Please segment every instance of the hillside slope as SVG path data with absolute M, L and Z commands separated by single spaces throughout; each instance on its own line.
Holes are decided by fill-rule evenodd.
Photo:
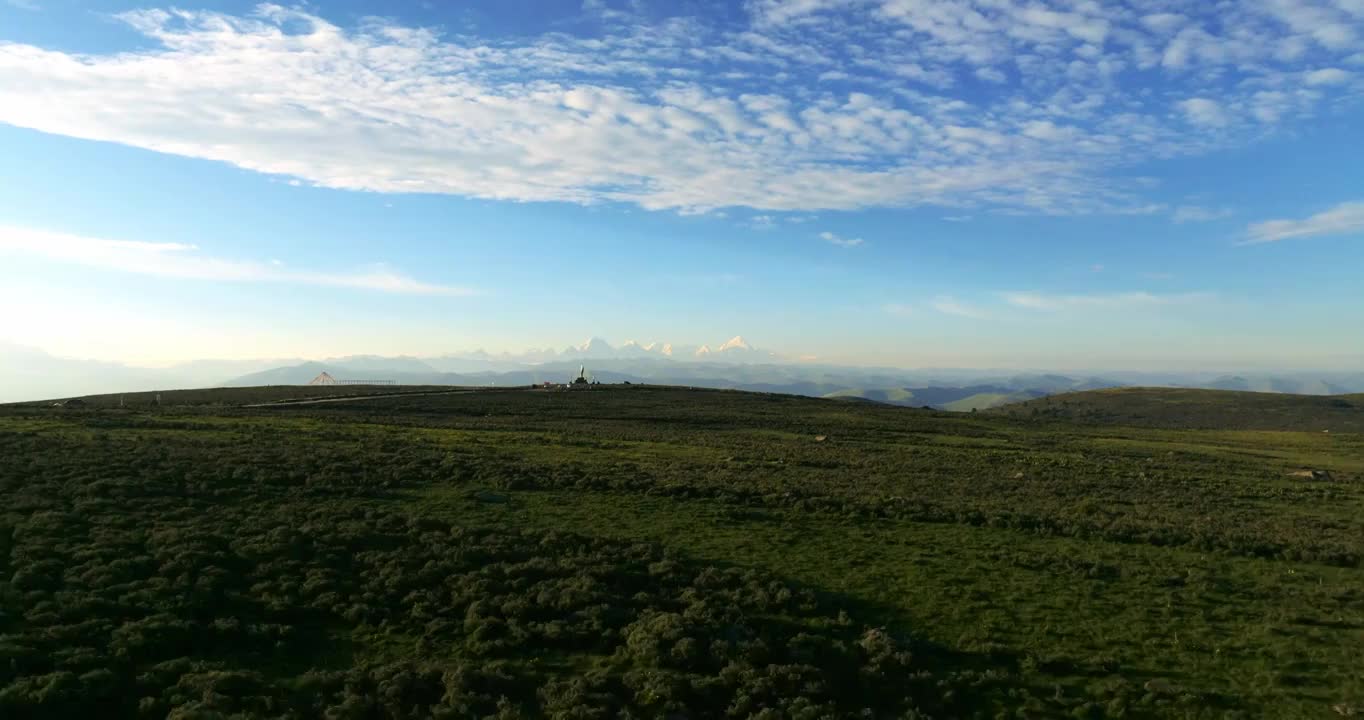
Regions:
M 1008 403 L 1038 398 L 1047 394 L 1045 389 L 1021 389 L 1014 387 L 994 385 L 973 385 L 958 387 L 913 387 L 882 389 L 862 388 L 846 389 L 824 394 L 823 397 L 833 399 L 859 399 L 908 407 L 930 407 L 936 409 L 964 412 L 987 409 Z
M 102 394 L 8 404 L 14 408 L 45 408 L 60 403 L 68 408 L 144 410 L 150 408 L 172 408 L 197 406 L 236 407 L 267 403 L 280 403 L 306 401 L 330 398 L 346 398 L 458 391 L 459 387 L 447 385 L 275 385 L 248 387 L 186 389 Z
M 1364 612 L 1364 434 L 1117 428 L 723 390 L 604 385 L 583 390 L 460 389 L 242 407 L 329 388 L 221 389 L 163 398 L 162 405 L 2 406 L 0 418 L 0 717 L 468 717 L 1093 718 L 1338 717 L 1364 706 L 1358 647 Z M 1231 393 L 1228 404 L 1265 400 Z
M 1268 430 L 1364 432 L 1364 394 L 1325 396 L 1195 389 L 1153 388 L 1118 388 L 1063 394 L 996 407 L 988 412 L 1015 417 L 1058 420 L 1089 425 L 1115 425 L 1177 429 Z

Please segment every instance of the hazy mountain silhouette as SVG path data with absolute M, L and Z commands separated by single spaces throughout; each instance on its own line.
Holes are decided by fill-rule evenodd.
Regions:
M 1339 394 L 1364 391 L 1364 372 L 1305 372 L 1228 374 L 1167 372 L 1029 373 L 1001 370 L 939 368 L 910 370 L 783 361 L 737 337 L 697 355 L 699 349 L 659 342 L 627 342 L 617 347 L 598 337 L 560 351 L 548 349 L 496 354 L 478 351 L 427 358 L 358 355 L 318 360 L 199 360 L 164 368 L 143 368 L 114 363 L 56 357 L 34 348 L 0 342 L 0 402 L 66 397 L 84 394 L 201 387 L 305 384 L 324 371 L 341 380 L 383 380 L 401 384 L 510 385 L 568 381 L 585 364 L 596 380 L 739 389 L 956 409 L 987 408 L 997 404 L 1057 393 L 1135 385 L 1247 390 L 1301 394 Z

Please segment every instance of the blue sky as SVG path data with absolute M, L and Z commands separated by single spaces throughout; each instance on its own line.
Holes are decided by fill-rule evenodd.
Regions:
M 1081 0 L 755 0 L 737 3 L 589 2 L 406 3 L 320 2 L 284 5 L 0 0 L 0 339 L 67 356 L 159 365 L 195 358 L 310 357 L 563 347 L 588 336 L 712 345 L 737 334 L 784 355 L 852 364 L 1135 369 L 1360 368 L 1364 359 L 1364 0 L 1097 3 Z

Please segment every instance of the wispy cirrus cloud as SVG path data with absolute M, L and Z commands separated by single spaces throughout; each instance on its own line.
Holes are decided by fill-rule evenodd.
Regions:
M 846 238 L 829 231 L 826 231 L 819 234 L 820 239 L 830 244 L 846 248 L 851 248 L 860 246 L 864 244 L 863 238 Z
M 595 29 L 509 39 L 440 32 L 373 18 L 345 28 L 307 11 L 264 3 L 251 14 L 151 9 L 118 16 L 145 38 L 145 47 L 123 53 L 75 54 L 21 43 L 0 43 L 0 123 L 221 162 L 322 187 L 392 193 L 436 193 L 512 201 L 617 202 L 688 213 L 739 205 L 764 212 L 930 205 L 1033 213 L 1124 212 L 1150 205 L 1141 187 L 1113 169 L 1253 141 L 1328 104 L 1358 100 L 1362 81 L 1346 67 L 1364 50 L 1364 21 L 1354 0 L 1238 1 L 1152 14 L 1144 3 L 1000 2 L 993 0 L 760 0 L 737 27 L 683 15 L 650 20 L 594 3 Z M 983 82 L 998 90 L 984 95 L 964 89 Z M 1216 131 L 1190 134 L 1189 121 Z
M 1234 211 L 1228 208 L 1210 208 L 1199 206 L 1187 205 L 1176 207 L 1172 214 L 1172 218 L 1175 223 L 1182 224 L 1201 222 L 1208 222 L 1233 216 Z
M 221 282 L 267 282 L 357 289 L 403 294 L 443 296 L 465 296 L 475 294 L 473 289 L 425 283 L 379 266 L 353 272 L 327 272 L 289 268 L 278 261 L 258 262 L 232 260 L 202 256 L 195 245 L 102 239 L 26 228 L 0 226 L 0 255 L 13 254 L 128 273 Z
M 1364 201 L 1342 203 L 1330 209 L 1303 219 L 1283 219 L 1260 222 L 1250 225 L 1247 231 L 1250 244 L 1274 242 L 1287 239 L 1335 235 L 1364 234 Z
M 888 303 L 882 306 L 883 311 L 888 314 L 901 317 L 906 317 L 914 314 L 914 309 L 911 305 L 900 303 Z
M 1055 311 L 1078 309 L 1127 309 L 1189 304 L 1210 301 L 1214 296 L 1209 293 L 1157 294 L 1144 291 L 1094 294 L 1057 294 L 1023 291 L 1001 293 L 1005 302 L 1016 307 L 1034 310 Z
M 944 314 L 975 319 L 983 319 L 988 316 L 986 312 L 976 307 L 960 301 L 953 297 L 944 295 L 936 297 L 931 301 L 930 306 L 936 311 Z

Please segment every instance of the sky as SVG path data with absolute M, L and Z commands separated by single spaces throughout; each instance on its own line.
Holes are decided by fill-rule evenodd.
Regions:
M 198 358 L 325 357 L 350 354 L 417 355 L 562 347 L 589 337 L 713 345 L 735 335 L 783 355 L 836 363 L 904 366 L 1154 369 L 1362 369 L 1364 360 L 1364 0 L 1125 0 L 873 0 L 373 2 L 318 0 L 304 4 L 0 0 L 0 340 L 66 356 L 157 366 Z

